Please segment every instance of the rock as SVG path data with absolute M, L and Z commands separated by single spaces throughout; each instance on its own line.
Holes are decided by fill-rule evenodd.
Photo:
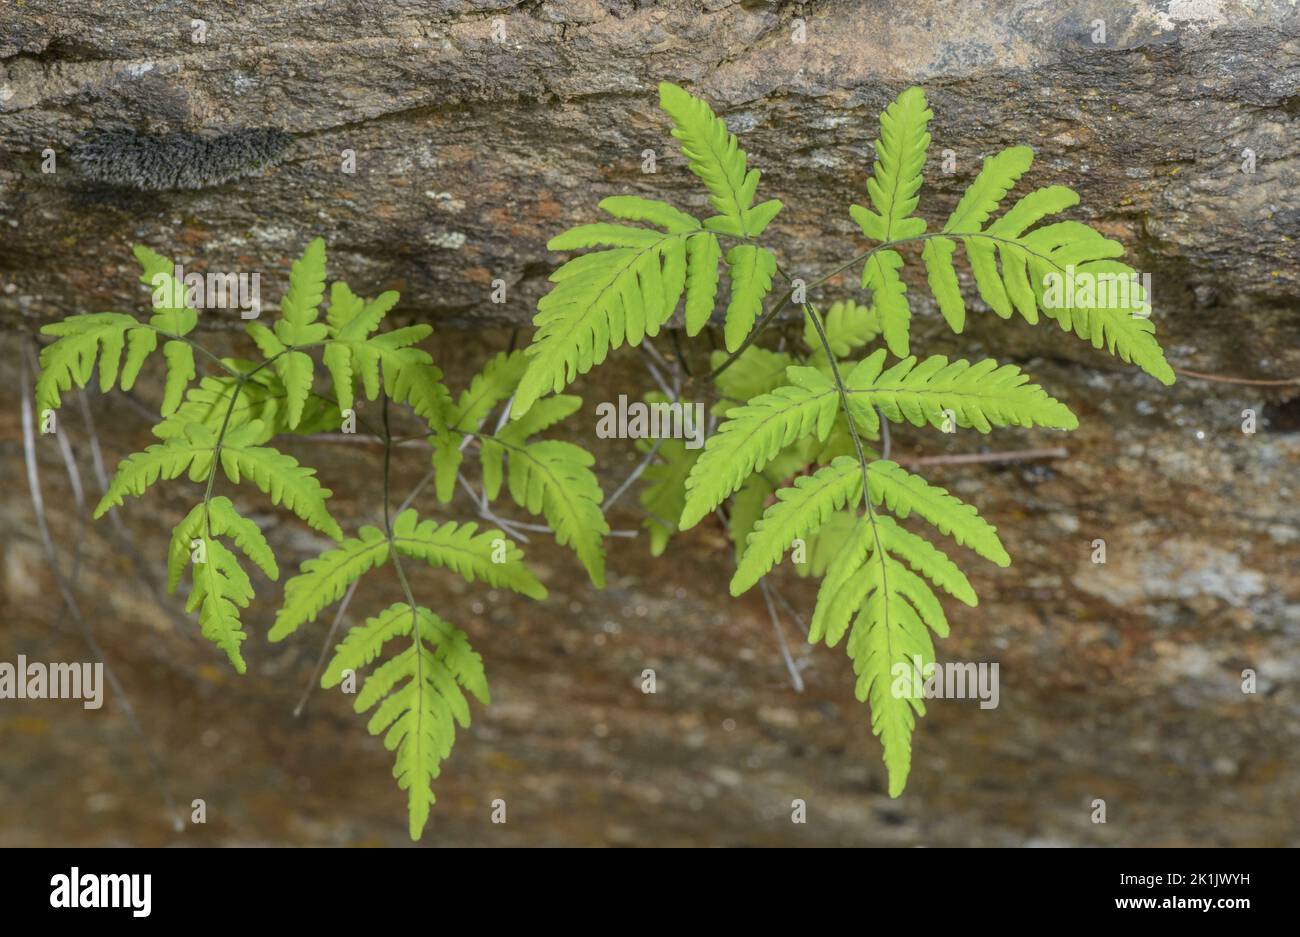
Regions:
M 852 3 L 806 10 L 776 3 L 566 2 L 504 10 L 491 3 L 358 2 L 327 8 L 300 0 L 222 6 L 200 23 L 189 10 L 160 14 L 128 0 L 44 0 L 0 9 L 0 215 L 7 226 L 0 303 L 8 327 L 37 324 L 73 311 L 140 307 L 128 245 L 142 241 L 195 269 L 262 270 L 274 284 L 312 233 L 328 238 L 336 272 L 369 293 L 397 287 L 411 319 L 527 323 L 556 259 L 544 249 L 547 238 L 576 222 L 596 219 L 599 198 L 631 190 L 692 205 L 703 201 L 656 106 L 656 82 L 672 79 L 709 98 L 764 172 L 763 192 L 786 202 L 772 240 L 793 271 L 825 272 L 859 247 L 846 207 L 863 196 L 878 112 L 907 83 L 925 86 L 936 114 L 921 212 L 943 218 L 988 153 L 1025 142 L 1038 152 L 1031 184 L 1067 184 L 1083 195 L 1077 214 L 1128 244 L 1135 267 L 1153 275 L 1158 326 L 1176 364 L 1264 375 L 1300 373 L 1300 324 L 1291 309 L 1300 282 L 1299 213 L 1290 206 L 1300 142 L 1294 119 L 1300 97 L 1300 13 L 1288 2 L 919 3 L 867 11 Z M 112 132 L 152 141 L 192 133 L 216 142 L 253 131 L 292 135 L 282 163 L 206 189 L 156 192 L 94 184 L 74 155 L 87 138 Z M 920 329 L 946 340 L 915 263 L 910 270 Z M 1048 330 L 1016 329 L 1011 347 L 1034 352 L 1061 344 Z M 497 280 L 508 286 L 504 305 L 487 298 Z M 640 171 L 646 149 L 658 155 L 653 176 Z M 55 152 L 55 174 L 40 171 L 45 149 Z M 1070 344 L 1066 354 L 1096 361 L 1087 349 Z M 341 171 L 351 150 L 356 172 Z M 941 169 L 948 150 L 956 171 Z

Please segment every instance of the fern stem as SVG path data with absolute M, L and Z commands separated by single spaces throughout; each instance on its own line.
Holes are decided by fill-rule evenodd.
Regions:
M 777 270 L 792 286 L 782 296 L 758 321 L 735 352 L 729 354 L 728 358 L 707 375 L 707 381 L 713 382 L 738 359 L 772 321 L 794 295 L 793 281 L 778 263 Z M 805 284 L 805 289 L 812 289 L 825 283 L 854 266 L 863 263 L 878 251 L 892 248 L 905 243 L 924 240 L 938 234 L 928 234 L 914 237 L 883 242 L 857 255 L 824 274 Z
M 384 531 L 389 545 L 389 550 L 399 582 L 411 614 L 411 624 L 415 663 L 415 687 L 417 701 L 424 690 L 422 642 L 420 638 L 418 612 L 416 602 L 402 565 L 400 554 L 395 545 L 390 513 L 392 437 L 389 421 L 389 397 L 386 390 L 381 389 L 382 405 L 382 423 L 384 439 L 383 498 Z M 418 744 L 423 744 L 422 724 L 423 706 L 417 704 L 414 708 L 416 715 L 415 738 Z
M 140 323 L 141 327 L 150 329 L 165 339 L 183 342 L 209 359 L 229 375 L 239 377 L 239 372 L 230 366 L 217 355 L 185 335 L 180 335 L 168 332 L 146 323 Z
M 805 303 L 802 307 L 815 329 L 825 354 L 829 362 L 833 380 L 840 398 L 840 402 L 856 452 L 861 469 L 862 479 L 862 500 L 875 544 L 874 556 L 880 564 L 881 594 L 888 597 L 888 572 L 883 545 L 869 491 L 869 470 L 864 450 L 849 403 L 847 390 L 840 373 L 838 363 L 827 338 L 819 311 L 810 303 Z M 884 602 L 882 610 L 886 641 L 889 645 L 889 660 L 894 660 L 890 630 L 888 602 Z
M 205 533 L 208 540 L 212 539 L 209 507 L 214 492 L 216 476 L 220 461 L 224 441 L 234 409 L 245 384 L 256 374 L 292 349 L 286 348 L 265 360 L 247 372 L 235 373 L 236 383 L 220 427 L 212 453 L 212 463 L 209 470 L 203 502 Z

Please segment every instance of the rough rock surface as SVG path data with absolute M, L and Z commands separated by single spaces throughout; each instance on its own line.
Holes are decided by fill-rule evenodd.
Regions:
M 315 233 L 329 240 L 332 270 L 365 292 L 400 288 L 404 316 L 471 329 L 439 329 L 434 350 L 457 382 L 510 336 L 485 324 L 525 325 L 555 263 L 544 242 L 571 223 L 595 219 L 598 199 L 627 190 L 695 205 L 701 198 L 655 105 L 655 82 L 673 79 L 709 97 L 787 206 L 771 231 L 783 263 L 816 274 L 859 249 L 844 207 L 862 198 L 878 111 L 902 86 L 924 84 L 936 114 L 921 213 L 942 219 L 987 153 L 1021 142 L 1038 152 L 1030 184 L 1067 183 L 1083 195 L 1077 214 L 1128 244 L 1135 267 L 1153 274 L 1157 328 L 1175 366 L 1257 379 L 1300 376 L 1300 273 L 1294 193 L 1300 180 L 1300 14 L 1291 2 L 684 3 L 172 2 L 17 0 L 0 8 L 0 334 L 0 384 L 16 387 L 22 333 L 69 312 L 144 306 L 128 245 L 143 242 L 196 269 L 259 271 L 274 303 L 289 261 Z M 1005 572 L 966 558 L 982 604 L 953 612 L 945 659 L 1001 662 L 1001 706 L 936 701 L 919 727 L 910 788 L 897 802 L 884 795 L 883 766 L 842 650 L 797 648 L 808 690 L 793 692 L 760 597 L 727 598 L 730 557 L 719 529 L 704 525 L 652 561 L 643 540 L 612 540 L 609 589 L 593 591 L 565 551 L 531 547 L 552 597 L 538 605 L 480 593 L 432 573 L 418 581 L 483 652 L 494 693 L 443 769 L 429 843 L 781 843 L 946 845 L 1300 845 L 1300 489 L 1300 420 L 1295 389 L 1182 380 L 1169 390 L 1057 331 L 975 314 L 965 336 L 948 335 L 918 278 L 912 285 L 918 349 L 1016 360 L 1081 417 L 1074 435 L 1004 432 L 988 439 L 899 432 L 897 452 L 921 455 L 1066 444 L 1071 457 L 1046 463 L 931 467 L 926 476 L 976 505 L 997 527 L 1016 563 Z M 141 584 L 141 561 L 157 575 L 168 526 L 192 504 L 181 482 L 123 510 L 132 547 L 77 509 L 57 444 L 42 437 L 37 456 L 60 558 L 82 543 L 79 593 L 165 764 L 177 801 L 208 800 L 210 823 L 173 835 L 122 709 L 0 703 L 0 843 L 396 843 L 406 835 L 389 756 L 342 699 L 320 692 L 299 720 L 291 715 L 327 626 L 282 645 L 264 641 L 280 591 L 266 582 L 248 619 L 250 675 L 236 679 L 188 623 L 162 613 Z M 28 502 L 16 394 L 0 410 L 0 658 L 84 659 L 86 651 L 58 599 Z M 160 192 L 91 183 L 72 155 L 92 133 L 228 135 L 262 127 L 293 135 L 283 161 L 221 186 Z M 373 449 L 301 443 L 293 453 L 321 470 L 345 530 L 374 520 L 377 459 Z M 646 388 L 636 356 L 618 356 L 580 385 L 588 401 L 570 432 L 595 452 L 606 492 L 637 462 L 631 442 L 592 438 L 593 403 Z M 151 441 L 142 417 L 119 396 L 88 398 L 109 463 Z M 293 519 L 269 509 L 259 515 L 287 571 L 321 546 Z M 96 488 L 78 408 L 63 423 L 91 498 Z M 428 467 L 424 453 L 403 451 L 397 488 L 408 488 Z M 778 581 L 797 609 L 810 608 L 813 588 L 789 575 Z M 661 691 L 649 698 L 636 688 L 643 668 L 656 668 Z M 640 524 L 629 498 L 610 517 L 616 529 Z M 371 609 L 395 599 L 382 582 L 363 597 Z M 508 800 L 510 823 L 491 825 L 488 804 Z M 791 799 L 807 800 L 809 824 L 790 824 Z M 506 304 L 487 301 L 496 278 L 509 284 Z M 1108 801 L 1108 824 L 1091 822 L 1095 798 Z M 1258 433 L 1241 432 L 1244 409 L 1259 413 Z M 1107 564 L 1091 563 L 1095 538 L 1107 540 Z M 1258 693 L 1240 692 L 1244 669 L 1257 672 Z M 645 149 L 657 151 L 657 173 L 641 172 Z M 206 42 L 192 42 L 194 17 L 207 21 Z M 339 171 L 345 149 L 356 152 L 356 173 Z M 942 173 L 942 150 L 952 149 L 957 172 Z M 137 396 L 156 403 L 152 374 Z M 40 171 L 47 146 L 58 171 Z M 208 315 L 209 330 L 238 323 Z
M 433 319 L 502 318 L 525 324 L 553 265 L 545 240 L 571 223 L 594 218 L 601 196 L 632 190 L 694 202 L 701 198 L 656 107 L 655 84 L 669 78 L 709 97 L 765 172 L 763 191 L 787 202 L 773 239 L 790 269 L 820 273 L 856 250 L 846 206 L 862 196 L 877 113 L 909 82 L 925 85 L 937 116 L 922 210 L 942 218 L 985 156 L 1005 146 L 1029 142 L 1039 154 L 1030 184 L 1069 184 L 1083 195 L 1080 213 L 1129 245 L 1137 268 L 1153 274 L 1159 324 L 1179 363 L 1300 371 L 1300 324 L 1287 312 L 1300 284 L 1300 212 L 1287 196 L 1300 182 L 1300 12 L 1289 0 L 1059 3 L 598 3 L 280 2 L 141 5 L 130 0 L 28 0 L 0 8 L 0 223 L 5 225 L 0 308 L 7 319 L 42 321 L 75 309 L 138 305 L 127 246 L 138 241 L 173 251 L 191 270 L 280 270 L 312 233 L 324 234 L 353 280 L 402 289 L 407 314 Z M 296 137 L 286 162 L 259 175 L 197 191 L 151 192 L 89 185 L 70 154 L 86 134 L 105 131 L 231 133 L 273 127 Z M 495 278 L 510 286 L 506 305 L 487 301 Z M 1243 325 L 1231 349 L 1217 338 L 1229 322 Z M 645 149 L 658 153 L 658 173 L 641 172 Z M 40 172 L 44 149 L 56 151 L 56 173 Z M 356 173 L 341 172 L 344 149 L 356 152 Z M 955 173 L 940 171 L 944 149 L 953 150 Z M 1255 173 L 1241 172 L 1246 148 L 1255 154 Z

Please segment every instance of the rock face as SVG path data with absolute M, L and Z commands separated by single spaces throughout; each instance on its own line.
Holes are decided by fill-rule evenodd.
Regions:
M 1291 1 L 680 3 L 255 2 L 145 5 L 133 0 L 25 0 L 0 7 L 0 384 L 16 386 L 21 335 L 68 313 L 145 307 L 129 245 L 142 242 L 196 271 L 259 272 L 273 308 L 290 261 L 315 234 L 328 239 L 332 271 L 364 293 L 401 289 L 401 316 L 435 323 L 450 378 L 463 379 L 524 324 L 557 261 L 544 244 L 569 225 L 597 219 L 600 198 L 629 191 L 696 208 L 704 202 L 656 104 L 656 82 L 671 79 L 710 99 L 764 174 L 760 193 L 786 202 L 770 241 L 789 270 L 819 275 L 862 248 L 846 206 L 864 198 L 879 110 L 904 86 L 923 84 L 936 115 L 920 214 L 942 220 L 989 153 L 1026 143 L 1038 154 L 1028 185 L 1068 184 L 1083 197 L 1073 214 L 1128 245 L 1130 263 L 1152 276 L 1157 333 L 1177 367 L 1262 380 L 1300 375 L 1300 128 L 1300 11 Z M 651 562 L 643 539 L 612 541 L 610 588 L 595 593 L 564 551 L 530 547 L 552 596 L 545 604 L 491 601 L 434 576 L 420 582 L 484 653 L 495 697 L 443 767 L 431 841 L 450 843 L 1300 844 L 1300 698 L 1294 661 L 1300 630 L 1300 421 L 1295 388 L 1183 380 L 1169 390 L 1057 330 L 976 312 L 962 337 L 948 333 L 913 262 L 908 266 L 918 350 L 1015 360 L 1081 417 L 1065 461 L 936 467 L 925 474 L 976 505 L 998 527 L 1016 566 L 972 574 L 982 605 L 957 611 L 941 656 L 1002 662 L 1002 706 L 936 702 L 917 730 L 915 772 L 903 800 L 885 797 L 879 751 L 841 651 L 805 650 L 807 693 L 792 691 L 761 599 L 725 597 L 731 559 L 720 530 L 703 527 Z M 56 445 L 42 438 L 37 455 L 56 541 L 65 552 L 84 541 L 80 595 L 164 759 L 178 800 L 208 799 L 212 820 L 174 842 L 402 843 L 405 827 L 387 756 L 340 699 L 319 697 L 301 720 L 290 716 L 326 628 L 291 646 L 264 642 L 279 594 L 270 583 L 249 616 L 251 677 L 236 682 L 183 618 L 161 613 L 140 584 L 140 558 L 155 571 L 191 492 L 165 493 L 122 511 L 131 547 L 103 520 L 86 529 Z M 77 711 L 0 703 L 0 803 L 0 844 L 172 842 L 121 709 L 91 721 Z M 0 415 L 1 528 L 0 657 L 83 658 L 44 562 L 27 495 L 18 409 Z M 302 445 L 292 450 L 337 492 L 336 514 L 348 531 L 373 520 L 377 453 L 356 446 Z M 108 463 L 152 441 L 140 416 L 117 397 L 90 399 Z M 1061 436 L 1007 432 L 995 442 L 899 431 L 896 451 L 915 455 L 1062 444 Z M 585 380 L 588 404 L 647 386 L 635 356 L 623 356 Z M 573 437 L 596 452 L 605 491 L 618 485 L 639 458 L 627 440 L 593 441 L 588 422 Z M 319 547 L 289 518 L 260 515 L 287 571 Z M 88 435 L 71 407 L 64 424 L 93 498 Z M 426 455 L 403 454 L 403 489 L 427 470 Z M 814 590 L 790 576 L 781 587 L 806 612 Z M 610 517 L 616 529 L 640 525 L 630 497 Z M 648 698 L 636 688 L 644 667 L 656 669 L 662 690 Z M 829 300 L 855 295 L 853 273 L 825 288 Z M 511 804 L 508 825 L 486 822 L 494 796 Z M 209 332 L 239 327 L 235 313 L 203 317 Z M 790 824 L 792 798 L 807 801 L 810 824 Z M 1090 821 L 1095 798 L 1109 802 L 1110 825 Z M 1244 410 L 1258 414 L 1258 433 L 1242 433 Z M 1245 670 L 1257 674 L 1258 693 L 1240 692 Z M 506 283 L 506 303 L 489 301 L 495 280 Z M 378 589 L 367 608 L 396 600 Z
M 1300 213 L 1287 196 L 1299 184 L 1300 11 L 1290 2 L 886 3 L 599 3 L 580 0 L 513 7 L 490 3 L 243 3 L 158 11 L 127 0 L 29 0 L 0 9 L 0 217 L 7 226 L 0 272 L 5 319 L 33 323 L 73 311 L 138 305 L 127 245 L 142 241 L 199 270 L 280 270 L 313 233 L 327 237 L 338 267 L 367 288 L 399 288 L 407 315 L 429 319 L 527 321 L 553 264 L 544 242 L 569 224 L 596 218 L 595 202 L 611 193 L 635 191 L 692 204 L 702 200 L 656 106 L 655 83 L 672 79 L 709 98 L 764 172 L 763 192 L 787 203 L 772 238 L 788 267 L 811 273 L 827 270 L 859 245 L 845 208 L 862 197 L 880 108 L 907 83 L 925 86 L 937 117 L 921 212 L 942 219 L 988 153 L 1026 142 L 1039 154 L 1029 184 L 1069 184 L 1083 195 L 1079 214 L 1128 244 L 1135 267 L 1152 274 L 1160 328 L 1180 364 L 1297 373 L 1298 324 L 1287 312 L 1300 284 Z M 142 191 L 127 171 L 117 188 L 97 183 L 99 164 L 78 166 L 77 147 L 89 136 L 116 131 L 146 141 L 184 132 L 226 138 L 253 130 L 284 131 L 294 140 L 271 169 L 248 156 L 250 176 L 196 190 Z M 222 179 L 224 164 L 191 166 L 187 177 Z M 488 301 L 494 279 L 508 285 L 506 304 Z M 642 172 L 646 149 L 656 151 L 656 174 Z M 1216 334 L 1235 325 L 1238 339 L 1225 347 Z M 41 172 L 45 149 L 54 150 L 54 174 Z

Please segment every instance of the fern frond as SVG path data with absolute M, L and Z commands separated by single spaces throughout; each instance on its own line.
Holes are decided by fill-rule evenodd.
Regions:
M 744 406 L 729 410 L 728 418 L 708 440 L 687 481 L 687 499 L 679 524 L 682 529 L 688 529 L 713 510 L 740 486 L 749 475 L 760 469 L 785 447 L 801 438 L 814 434 L 820 439 L 826 438 L 837 416 L 839 400 L 836 389 L 830 379 L 814 368 L 792 367 L 787 371 L 792 384 L 752 399 Z
M 777 265 L 776 256 L 766 249 L 752 244 L 740 244 L 731 248 L 726 257 L 731 285 L 731 298 L 725 314 L 724 337 L 726 350 L 734 352 L 749 334 L 762 310 L 763 299 L 770 292 Z
M 922 253 L 930 286 L 950 327 L 959 333 L 964 328 L 965 308 L 953 262 L 957 240 L 964 246 L 980 296 L 1000 317 L 1009 318 L 1015 310 L 1029 323 L 1037 323 L 1040 310 L 1066 330 L 1138 367 L 1167 385 L 1175 378 L 1156 339 L 1134 269 L 1113 259 L 1123 253 L 1123 246 L 1079 222 L 1060 222 L 1030 229 L 1048 216 L 1077 204 L 1078 196 L 1066 187 L 1052 186 L 1028 193 L 999 219 L 985 226 L 1005 196 L 1033 161 L 1029 147 L 1013 147 L 985 160 L 983 168 L 943 227 L 942 235 L 928 239 Z M 1075 277 L 1094 278 L 1121 278 L 1134 284 L 1117 297 L 1065 303 L 1048 295 L 1048 280 Z
M 881 738 L 892 798 L 902 793 L 910 768 L 911 736 L 916 717 L 925 712 L 919 681 L 910 681 L 899 691 L 896 681 L 902 667 L 909 675 L 933 662 L 935 657 L 929 629 L 944 637 L 949 629 L 941 607 L 928 584 L 911 570 L 917 570 L 973 606 L 976 597 L 958 568 L 931 544 L 900 527 L 891 517 L 861 518 L 827 569 L 810 627 L 809 642 L 824 640 L 830 647 L 839 642 L 853 621 L 847 648 L 857 676 L 856 698 L 870 703 L 873 732 Z M 895 559 L 894 554 L 900 555 L 912 569 Z
M 127 495 L 139 496 L 160 479 L 173 479 L 188 471 L 190 480 L 197 482 L 205 480 L 211 467 L 216 441 L 215 433 L 198 424 L 187 427 L 184 435 L 174 437 L 163 443 L 151 445 L 141 452 L 129 455 L 120 462 L 116 472 L 93 514 L 96 520 L 112 507 L 120 506 Z
M 245 376 L 241 388 L 239 378 L 227 375 L 207 376 L 189 389 L 177 410 L 150 430 L 157 438 L 167 440 L 183 434 L 187 424 L 198 423 L 217 433 L 229 416 L 227 429 L 237 428 L 258 419 L 262 424 L 262 437 L 253 441 L 259 444 L 282 432 L 288 432 L 284 403 L 288 392 L 272 369 L 263 369 L 254 374 L 250 373 L 255 366 L 252 362 L 227 358 L 222 363 Z M 325 398 L 314 395 L 307 400 L 296 433 L 317 432 L 337 429 L 341 422 L 338 408 L 327 405 Z M 231 408 L 231 397 L 237 390 L 239 395 Z
M 286 422 L 290 430 L 297 427 L 313 384 L 314 360 L 297 347 L 322 343 L 329 334 L 328 324 L 317 321 L 320 305 L 323 299 L 326 274 L 325 242 L 319 237 L 310 242 L 302 256 L 291 265 L 288 289 L 281 301 L 280 315 L 272 331 L 259 323 L 248 324 L 247 330 L 264 354 L 274 359 L 274 367 L 286 389 Z
M 151 327 L 173 338 L 187 334 L 197 326 L 197 310 L 187 305 L 187 290 L 183 283 L 175 278 L 175 265 L 173 261 L 142 245 L 136 245 L 131 249 L 142 269 L 140 281 L 151 288 L 151 305 L 153 312 L 150 321 Z
M 528 365 L 528 358 L 522 350 L 499 353 L 488 361 L 480 372 L 473 377 L 468 388 L 461 393 L 455 404 L 449 407 L 446 419 L 449 430 L 433 438 L 433 464 L 435 471 L 435 495 L 442 504 L 448 502 L 454 493 L 455 481 L 463 459 L 463 437 L 459 434 L 476 431 L 492 410 L 513 394 Z
M 938 528 L 942 532 L 1000 567 L 1010 566 L 1010 559 L 996 534 L 996 529 L 982 518 L 974 507 L 949 494 L 946 489 L 930 485 L 923 479 L 891 461 L 877 460 L 869 465 L 868 484 L 873 504 L 883 504 L 896 516 L 904 519 L 914 512 Z
M 278 569 L 271 549 L 257 525 L 239 515 L 228 498 L 216 497 L 206 504 L 200 503 L 173 529 L 168 552 L 168 592 L 174 592 L 187 562 L 193 560 L 193 586 L 186 608 L 190 613 L 198 609 L 201 634 L 225 652 L 238 673 L 246 673 L 246 666 L 239 647 L 246 636 L 241 626 L 239 609 L 247 607 L 254 595 L 251 583 L 234 556 L 216 537 L 229 536 L 238 548 L 272 580 L 279 578 Z
M 278 333 L 260 323 L 247 324 L 246 331 L 266 358 L 273 361 L 272 367 L 285 389 L 285 424 L 291 430 L 298 426 L 307 401 L 312 393 L 314 378 L 314 362 L 309 354 L 294 349 L 291 344 L 284 342 Z M 326 326 L 320 322 L 303 328 L 321 330 L 308 333 L 324 338 Z
M 604 360 L 611 348 L 639 344 L 646 335 L 655 336 L 674 311 L 686 285 L 686 241 L 691 235 L 612 225 L 582 226 L 549 241 L 550 250 L 567 250 L 613 242 L 624 245 L 582 255 L 567 262 L 550 276 L 554 288 L 539 300 L 534 321 L 537 331 L 527 353 L 531 359 L 516 392 L 512 416 L 523 416 L 537 399 L 549 391 L 558 391 Z
M 889 350 L 897 356 L 905 356 L 909 354 L 910 305 L 906 297 L 907 288 L 900 274 L 904 263 L 902 255 L 893 250 L 885 249 L 877 252 L 865 261 L 861 283 L 863 287 L 871 291 L 873 303 L 872 308 L 881 323 L 881 330 Z
M 673 136 L 679 140 L 692 172 L 703 181 L 710 194 L 710 202 L 719 215 L 706 220 L 705 226 L 713 230 L 739 237 L 754 237 L 759 235 L 780 209 L 782 204 L 774 199 L 751 208 L 760 178 L 759 170 L 747 169 L 747 156 L 740 148 L 736 138 L 706 102 L 671 83 L 664 82 L 659 85 L 661 107 L 674 122 Z
M 273 552 L 257 524 L 239 515 L 230 499 L 224 496 L 215 496 L 206 505 L 199 503 L 173 530 L 168 551 L 168 592 L 174 592 L 192 549 L 192 542 L 202 531 L 215 536 L 229 536 L 245 556 L 262 570 L 270 580 L 278 580 L 279 573 Z
M 506 461 L 505 481 L 513 501 L 530 513 L 545 518 L 559 544 L 573 549 L 597 588 L 604 585 L 604 559 L 603 538 L 610 532 L 600 507 L 604 497 L 593 470 L 594 457 L 578 445 L 558 440 L 529 441 L 528 437 L 547 428 L 575 411 L 581 404 L 581 398 L 563 394 L 540 402 L 526 415 L 490 438 L 483 438 L 480 452 L 484 490 L 490 500 L 498 495 L 502 481 L 502 456 Z
M 710 232 L 702 232 L 688 237 L 686 242 L 687 270 L 685 289 L 686 296 L 684 310 L 685 326 L 688 336 L 696 336 L 708 322 L 714 311 L 719 281 L 719 268 L 718 263 L 722 256 L 721 246 L 716 235 Z
M 173 262 L 143 246 L 132 248 L 142 268 L 141 281 L 153 289 L 153 313 L 147 326 L 127 314 L 110 312 L 72 316 L 41 328 L 42 334 L 56 336 L 56 341 L 42 350 L 40 357 L 41 372 L 36 385 L 37 407 L 56 410 L 61 404 L 61 394 L 75 386 L 84 388 L 90 381 L 98 355 L 101 391 L 108 392 L 119 378 L 122 390 L 130 390 L 148 356 L 157 348 L 159 333 L 168 338 L 163 347 L 167 369 L 161 412 L 164 417 L 174 412 L 190 381 L 197 375 L 192 348 L 181 337 L 196 328 L 197 312 L 185 304 L 185 286 L 175 278 Z
M 197 374 L 193 350 L 187 343 L 179 341 L 167 341 L 163 347 L 164 358 L 167 366 L 163 399 L 159 410 L 163 416 L 173 413 L 178 407 L 190 383 Z
M 912 215 L 919 201 L 917 194 L 922 183 L 922 173 L 930 140 L 927 125 L 933 114 L 920 87 L 911 87 L 901 93 L 882 114 L 880 135 L 875 144 L 876 159 L 867 188 L 875 212 L 860 205 L 850 207 L 850 214 L 867 237 L 882 243 L 916 237 L 926 231 L 925 221 Z M 886 342 L 893 353 L 900 357 L 908 355 L 908 335 L 911 313 L 905 286 L 899 274 L 903 264 L 903 257 L 894 250 L 878 250 L 863 264 L 862 285 L 871 291 L 874 310 L 879 319 Z
M 331 285 L 331 301 L 326 321 L 330 336 L 323 353 L 323 362 L 329 372 L 340 410 L 352 409 L 354 399 L 354 386 L 358 371 L 374 369 L 373 359 L 378 355 L 366 347 L 367 340 L 378 328 L 383 318 L 399 299 L 399 293 L 389 291 L 368 302 L 352 293 L 346 283 L 337 281 Z M 371 384 L 378 384 L 372 375 Z
M 228 432 L 220 450 L 221 464 L 231 483 L 238 484 L 245 475 L 276 504 L 282 504 L 310 526 L 337 541 L 343 538 L 342 532 L 325 504 L 333 491 L 323 487 L 315 476 L 315 469 L 300 465 L 296 459 L 271 447 L 256 445 L 256 441 L 262 437 L 263 430 L 259 420 Z
M 383 736 L 386 749 L 396 752 L 393 774 L 400 790 L 408 792 L 408 827 L 411 840 L 419 840 L 435 798 L 431 785 L 453 745 L 456 725 L 466 728 L 471 722 L 465 690 L 486 706 L 490 698 L 480 656 L 469 645 L 467 636 L 425 608 L 399 603 L 352 629 L 338 647 L 321 681 L 324 688 L 338 685 L 347 670 L 355 672 L 377 659 L 386 643 L 405 636 L 412 642 L 369 674 L 353 706 L 361 714 L 377 706 L 366 727 L 372 735 Z
M 400 554 L 423 560 L 433 566 L 445 567 L 459 574 L 469 582 L 480 580 L 491 586 L 506 588 L 535 599 L 545 598 L 546 590 L 523 562 L 523 553 L 498 530 L 490 529 L 476 534 L 477 525 L 448 522 L 440 525 L 431 520 L 420 521 L 415 509 L 406 509 L 393 523 L 393 546 Z
M 844 380 L 849 399 L 862 405 L 862 417 L 873 429 L 878 421 L 872 408 L 877 407 L 890 421 L 943 428 L 950 413 L 954 424 L 988 433 L 993 426 L 1042 426 L 1070 430 L 1077 428 L 1077 418 L 1065 405 L 1048 395 L 1015 365 L 999 365 L 995 360 L 985 359 L 973 365 L 963 359 L 950 362 L 943 356 L 932 356 L 919 363 L 911 356 L 882 371 L 886 352 L 880 348 L 849 371 Z
M 125 366 L 121 368 L 121 384 L 124 389 L 130 389 L 147 355 L 156 346 L 157 332 L 141 325 L 134 317 L 122 313 L 105 312 L 73 316 L 41 327 L 41 334 L 54 336 L 57 340 L 42 349 L 39 358 L 41 370 L 36 383 L 37 406 L 41 409 L 57 409 L 61 404 L 61 394 L 75 387 L 85 388 L 93 376 L 97 358 L 100 365 L 100 389 L 105 392 L 112 388 L 117 378 L 124 348 L 130 343 Z
M 226 653 L 234 669 L 241 674 L 246 673 L 246 664 L 241 655 L 240 646 L 247 636 L 241 626 L 239 614 L 241 608 L 247 608 L 254 595 L 250 581 L 232 553 L 218 540 L 201 535 L 205 561 L 193 563 L 193 587 L 186 605 L 186 612 L 198 611 L 201 634 Z
M 321 610 L 338 600 L 350 585 L 369 570 L 383 564 L 389 557 L 389 545 L 385 534 L 376 527 L 368 525 L 360 529 L 357 537 L 344 539 L 340 544 L 303 563 L 299 574 L 289 579 L 284 586 L 284 602 L 268 635 L 270 641 L 282 641 L 305 623 L 314 620 Z
M 477 375 L 473 377 L 468 388 L 462 392 L 447 416 L 449 425 L 460 430 L 472 430 L 477 428 L 494 408 L 509 398 L 514 392 L 528 365 L 528 359 L 522 349 L 510 352 L 500 352 L 488 361 Z
M 831 514 L 857 502 L 861 498 L 862 481 L 861 466 L 854 457 L 842 456 L 817 471 L 814 475 L 796 478 L 792 486 L 776 491 L 777 500 L 763 515 L 749 535 L 745 551 L 730 584 L 731 595 L 737 596 L 748 590 L 779 561 L 794 539 L 808 537 L 820 527 Z

